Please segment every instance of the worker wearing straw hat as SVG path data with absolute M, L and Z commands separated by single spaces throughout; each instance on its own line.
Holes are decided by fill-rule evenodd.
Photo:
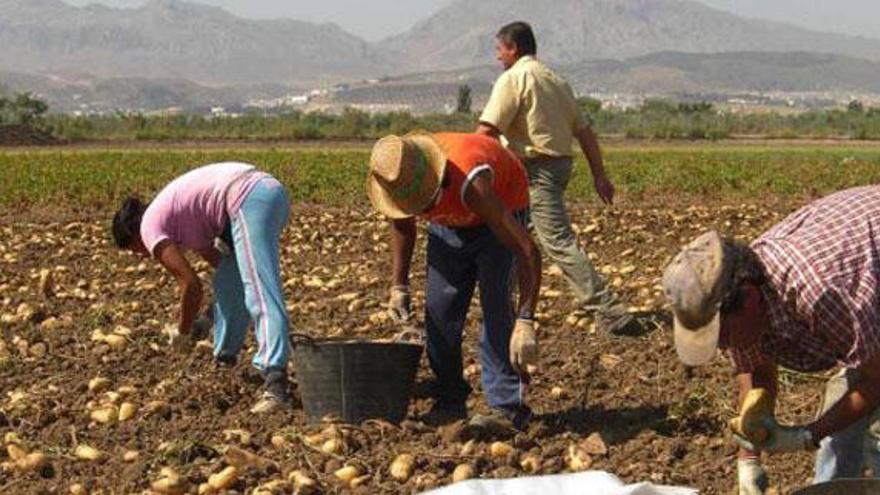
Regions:
M 756 444 L 737 436 L 741 449 L 738 466 L 740 494 L 762 494 L 768 482 L 760 463 L 759 452 L 775 453 L 817 449 L 815 482 L 864 476 L 865 445 L 875 474 L 880 477 L 880 407 L 880 252 L 879 248 L 880 186 L 849 189 L 820 199 L 791 215 L 749 245 L 722 238 L 715 232 L 706 233 L 685 247 L 667 268 L 662 281 L 675 313 L 675 345 L 680 358 L 686 365 L 700 365 L 712 359 L 717 348 L 728 349 L 736 369 L 741 399 L 754 387 L 765 389 L 775 398 L 778 366 L 809 373 L 843 367 L 827 384 L 819 418 L 805 426 L 781 426 L 771 414 L 762 420 L 769 433 L 767 440 Z
M 539 253 L 523 224 L 529 200 L 526 174 L 519 160 L 493 139 L 473 134 L 443 133 L 439 134 L 413 133 L 402 137 L 390 135 L 377 142 L 372 151 L 367 189 L 373 206 L 390 219 L 393 268 L 389 307 L 395 320 L 409 322 L 412 318 L 409 276 L 411 259 L 417 237 L 416 216 L 428 221 L 426 312 L 426 334 L 429 362 L 436 378 L 435 403 L 428 419 L 439 423 L 466 416 L 466 399 L 471 390 L 462 374 L 462 337 L 468 308 L 476 285 L 479 284 L 483 320 L 480 350 L 482 384 L 491 413 L 472 417 L 471 424 L 477 426 L 524 428 L 532 413 L 523 401 L 529 366 L 535 364 L 538 352 L 534 316 L 541 274 Z M 514 273 L 518 276 L 519 302 L 515 312 L 512 306 L 510 290 Z

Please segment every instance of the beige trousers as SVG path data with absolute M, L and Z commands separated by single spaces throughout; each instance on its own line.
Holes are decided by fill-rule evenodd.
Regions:
M 530 189 L 530 219 L 538 241 L 551 260 L 560 268 L 571 286 L 580 304 L 585 305 L 600 305 L 605 299 L 604 282 L 585 253 L 578 244 L 576 236 L 571 226 L 571 221 L 565 207 L 564 194 L 572 174 L 573 162 L 570 157 L 529 159 L 524 162 L 528 173 Z

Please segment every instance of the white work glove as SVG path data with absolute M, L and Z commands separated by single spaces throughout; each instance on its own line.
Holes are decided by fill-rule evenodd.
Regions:
M 769 434 L 766 441 L 758 444 L 750 442 L 738 434 L 734 434 L 735 441 L 743 448 L 750 451 L 761 451 L 769 453 L 778 453 L 802 451 L 810 451 L 816 449 L 811 433 L 806 427 L 786 426 L 779 425 L 773 417 L 767 417 L 762 422 L 763 426 L 767 429 Z
M 398 323 L 408 322 L 412 319 L 411 306 L 411 298 L 409 286 L 403 285 L 395 285 L 390 289 L 389 312 L 392 320 Z
M 232 248 L 221 238 L 217 236 L 214 240 L 213 244 L 215 249 L 219 252 L 222 257 L 230 256 L 233 252 Z
M 767 489 L 769 484 L 766 473 L 763 468 L 758 459 L 752 458 L 747 459 L 739 459 L 737 463 L 738 485 L 738 491 L 739 495 L 763 495 Z
M 167 324 L 163 330 L 163 334 L 167 335 L 169 348 L 174 352 L 180 354 L 188 354 L 195 347 L 196 339 L 194 336 L 192 331 L 185 333 L 181 333 L 177 325 L 173 324 Z
M 214 304 L 213 300 L 208 302 L 207 309 L 197 316 L 191 327 L 190 331 L 184 334 L 181 333 L 177 325 L 169 324 L 164 327 L 163 332 L 168 338 L 169 346 L 176 352 L 185 354 L 191 351 L 195 346 L 198 341 L 208 338 L 214 324 L 212 308 Z
M 397 343 L 410 343 L 419 344 L 423 342 L 424 340 L 423 332 L 411 325 L 406 325 L 403 329 L 392 337 L 391 341 Z
M 538 357 L 538 346 L 534 320 L 521 319 L 517 319 L 509 344 L 510 361 L 515 371 L 521 374 L 527 373 L 528 367 L 537 365 Z

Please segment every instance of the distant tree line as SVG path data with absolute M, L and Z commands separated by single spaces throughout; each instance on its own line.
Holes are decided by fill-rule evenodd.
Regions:
M 401 134 L 418 129 L 433 131 L 472 131 L 477 116 L 470 110 L 471 98 L 470 89 L 464 86 L 459 90 L 456 113 L 446 114 L 413 115 L 407 112 L 371 113 L 349 108 L 338 114 L 292 111 L 269 114 L 254 112 L 236 116 L 169 115 L 153 116 L 127 112 L 97 116 L 74 116 L 48 113 L 46 104 L 28 94 L 9 96 L 0 93 L 0 125 L 27 126 L 44 130 L 61 141 L 188 140 L 346 140 L 373 139 L 389 133 Z M 605 108 L 597 99 L 581 98 L 579 104 L 601 134 L 646 139 L 670 139 L 713 140 L 743 136 L 771 138 L 840 138 L 880 140 L 880 108 L 869 108 L 855 100 L 844 109 L 821 110 L 798 113 L 736 113 L 722 110 L 707 102 L 683 103 L 664 100 L 647 100 L 640 107 L 627 109 Z
M 48 110 L 48 106 L 45 102 L 26 93 L 12 95 L 8 93 L 4 87 L 0 86 L 0 145 L 39 144 L 53 143 L 54 139 L 44 117 Z
M 48 110 L 48 105 L 43 101 L 34 97 L 28 93 L 23 93 L 9 96 L 3 88 L 0 88 L 0 125 L 12 125 L 37 126 L 43 123 L 42 119 Z
M 389 133 L 402 134 L 415 130 L 472 130 L 474 126 L 473 114 L 461 113 L 415 116 L 407 112 L 369 113 L 354 109 L 346 109 L 339 114 L 293 111 L 269 115 L 256 112 L 235 116 L 211 116 L 193 115 L 147 116 L 136 113 L 118 113 L 114 115 L 79 117 L 63 115 L 52 115 L 49 120 L 54 133 L 62 139 L 69 141 L 98 140 L 265 140 L 348 140 L 373 139 Z
M 677 139 L 722 139 L 732 137 L 751 136 L 767 138 L 821 138 L 880 139 L 880 108 L 866 108 L 860 101 L 853 101 L 844 109 L 818 110 L 796 113 L 762 112 L 738 112 L 722 111 L 708 102 L 678 103 L 665 100 L 647 100 L 640 107 L 625 110 L 601 108 L 601 103 L 591 99 L 580 99 L 583 110 L 592 117 L 595 126 L 601 133 L 622 135 L 631 138 Z

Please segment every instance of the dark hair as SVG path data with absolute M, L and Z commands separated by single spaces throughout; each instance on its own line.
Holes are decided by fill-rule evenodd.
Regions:
M 726 315 L 734 313 L 739 310 L 743 303 L 742 288 L 747 284 L 762 286 L 766 281 L 766 274 L 763 264 L 753 250 L 745 243 L 729 239 L 723 239 L 724 256 L 731 260 L 732 266 L 729 280 L 726 285 L 727 289 L 721 301 L 721 314 Z
M 496 36 L 499 39 L 509 44 L 514 44 L 517 48 L 517 52 L 519 56 L 532 55 L 536 55 L 537 51 L 537 43 L 531 26 L 527 22 L 518 21 L 506 25 L 500 29 Z
M 129 248 L 136 237 L 139 233 L 141 221 L 147 206 L 138 197 L 129 197 L 123 201 L 122 205 L 114 216 L 112 226 L 112 235 L 117 246 L 122 249 Z

